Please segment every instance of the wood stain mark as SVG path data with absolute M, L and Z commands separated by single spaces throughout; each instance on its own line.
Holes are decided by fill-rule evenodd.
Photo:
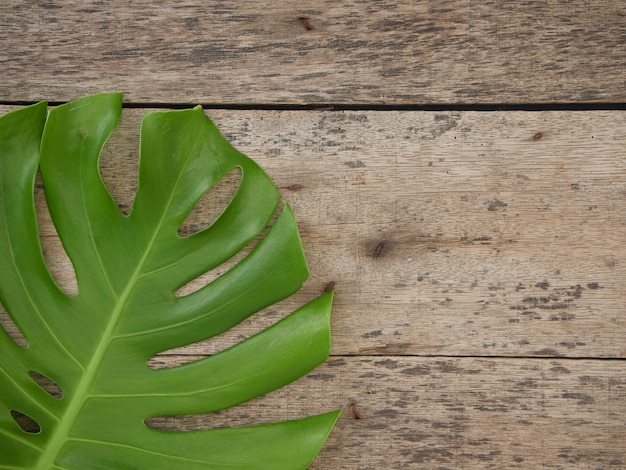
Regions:
M 540 140 L 544 136 L 543 132 L 536 132 L 531 138 L 532 141 L 535 142 Z
M 297 184 L 294 184 L 287 186 L 287 190 L 296 192 L 297 191 L 301 191 L 299 190 L 303 189 L 303 185 L 299 184 L 295 183 Z
M 507 207 L 508 207 L 508 204 L 496 198 L 492 200 L 488 201 L 488 206 L 487 210 L 493 212 L 497 211 L 502 210 Z
M 350 414 L 351 418 L 357 420 L 362 419 L 361 411 L 360 410 L 358 406 L 354 403 L 350 404 Z
M 314 29 L 313 25 L 311 23 L 309 18 L 307 17 L 298 17 L 298 20 L 305 30 L 310 31 Z
M 379 258 L 382 254 L 385 244 L 384 242 L 379 242 L 376 246 L 372 254 L 373 258 Z
M 595 399 L 591 396 L 587 394 L 574 392 L 568 392 L 561 394 L 562 398 L 569 399 L 577 400 L 577 404 L 584 405 L 595 403 Z
M 555 357 L 563 357 L 563 354 L 559 353 L 557 350 L 550 348 L 545 348 L 529 353 L 534 356 Z
M 334 290 L 336 286 L 336 282 L 331 280 L 325 284 L 325 286 L 323 290 L 324 293 L 330 292 Z
M 369 332 L 368 332 L 361 335 L 362 338 L 368 339 L 380 336 L 383 334 L 382 331 L 383 330 L 374 330 Z
M 351 160 L 345 162 L 345 165 L 351 168 L 362 168 L 366 166 L 364 162 L 360 160 Z
M 394 343 L 378 346 L 369 347 L 363 348 L 359 348 L 359 354 L 363 355 L 372 354 L 405 354 L 405 351 L 410 348 L 411 345 L 408 343 Z

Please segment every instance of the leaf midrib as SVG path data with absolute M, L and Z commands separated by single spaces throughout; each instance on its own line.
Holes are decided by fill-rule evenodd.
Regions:
M 182 166 L 160 219 L 133 274 L 121 295 L 117 298 L 117 302 L 105 331 L 91 359 L 85 368 L 85 373 L 79 383 L 73 398 L 60 421 L 57 428 L 33 470 L 49 470 L 53 465 L 60 451 L 68 439 L 71 431 L 86 401 L 89 397 L 89 391 L 98 373 L 111 342 L 114 338 L 114 334 L 127 303 L 138 281 L 141 277 L 143 269 L 154 246 L 175 196 L 178 186 L 194 152 L 190 151 Z M 81 191 L 84 200 L 85 189 L 81 171 L 80 175 Z M 90 238 L 99 259 L 100 255 L 91 233 Z M 132 215 L 132 211 L 125 219 L 127 220 Z M 102 266 L 105 276 L 107 275 L 105 268 Z M 191 148 L 195 148 L 195 143 Z

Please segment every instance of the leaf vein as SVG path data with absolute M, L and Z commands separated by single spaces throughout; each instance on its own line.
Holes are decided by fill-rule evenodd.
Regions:
M 38 469 L 46 468 L 52 464 L 65 441 L 71 438 L 69 434 L 77 419 L 80 410 L 89 396 L 89 391 L 111 343 L 115 337 L 114 333 L 125 310 L 126 305 L 154 246 L 158 235 L 165 221 L 169 209 L 174 199 L 176 190 L 189 163 L 192 155 L 190 151 L 172 188 L 172 192 L 152 235 L 124 290 L 120 296 L 116 296 L 117 301 L 111 313 L 110 319 L 93 354 L 77 387 L 74 398 L 70 403 L 56 433 L 38 462 Z M 82 183 L 82 171 L 81 174 L 81 189 L 85 189 Z M 98 249 L 94 246 L 96 253 Z
M 4 367 L 0 363 L 0 371 L 7 377 L 10 382 L 14 384 L 16 388 L 23 392 L 23 395 L 40 408 L 44 412 L 50 416 L 56 421 L 59 420 L 58 416 L 53 413 L 42 404 L 38 401 L 19 383 L 8 373 Z
M 16 263 L 15 254 L 13 250 L 13 246 L 11 236 L 8 230 L 8 221 L 6 218 L 6 211 L 2 211 L 3 213 L 5 234 L 8 241 L 7 245 L 11 256 L 11 260 L 16 274 L 30 305 L 33 307 L 34 311 L 52 338 L 58 345 L 73 361 L 77 363 L 82 370 L 84 370 L 83 364 L 79 361 L 77 357 L 68 350 L 63 343 L 57 336 L 48 323 L 34 301 L 28 288 L 27 287 L 21 272 Z
M 89 444 L 105 446 L 117 447 L 157 456 L 158 456 L 189 463 L 199 463 L 205 465 L 209 462 L 205 460 L 200 460 L 187 457 L 173 455 L 158 451 L 147 449 L 133 445 L 115 442 L 83 438 L 71 437 L 67 440 Z
M 41 447 L 34 444 L 26 440 L 9 433 L 7 433 L 4 429 L 0 428 L 0 434 L 1 434 L 14 441 L 20 442 L 21 443 L 36 450 L 41 451 L 42 449 Z M 0 466 L 0 468 L 5 468 L 1 466 Z M 9 468 L 13 468 L 11 467 L 6 467 Z
M 85 218 L 88 228 L 87 233 L 89 234 L 89 238 L 108 287 L 116 300 L 120 300 L 113 286 L 107 271 L 104 265 L 102 258 L 95 240 L 92 225 L 88 215 L 88 210 L 85 197 L 86 190 L 84 185 L 83 172 L 83 160 L 81 157 L 80 162 L 79 176 L 81 191 L 81 201 Z

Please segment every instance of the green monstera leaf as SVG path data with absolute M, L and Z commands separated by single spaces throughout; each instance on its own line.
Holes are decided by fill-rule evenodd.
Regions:
M 105 94 L 88 97 L 48 110 L 44 102 L 0 116 L 0 301 L 29 344 L 20 346 L 0 327 L 0 469 L 112 469 L 305 468 L 319 451 L 338 417 L 338 411 L 292 421 L 244 427 L 169 433 L 144 424 L 149 417 L 211 412 L 228 408 L 290 383 L 324 361 L 329 354 L 331 293 L 319 297 L 262 332 L 220 353 L 177 367 L 155 370 L 146 364 L 156 353 L 220 334 L 256 312 L 298 291 L 308 272 L 292 209 L 285 207 L 260 242 L 244 259 L 212 282 L 189 295 L 178 297 L 173 294 L 188 282 L 229 259 L 262 232 L 279 206 L 279 193 L 268 177 L 255 163 L 233 148 L 200 109 L 147 113 L 142 124 L 138 188 L 130 214 L 121 212 L 104 185 L 99 172 L 99 153 L 120 119 L 122 95 Z M 40 168 L 49 210 L 62 243 L 75 270 L 79 292 L 68 295 L 53 280 L 42 254 L 34 202 L 34 181 Z M 240 168 L 242 177 L 236 192 L 219 217 L 207 228 L 182 238 L 177 229 L 203 195 L 230 170 Z M 47 377 L 61 388 L 62 398 L 47 392 L 35 378 Z M 33 419 L 39 428 L 29 432 L 15 420 L 19 416 Z

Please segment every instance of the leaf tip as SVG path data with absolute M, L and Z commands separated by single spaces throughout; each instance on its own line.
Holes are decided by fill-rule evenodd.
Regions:
M 319 308 L 325 311 L 329 315 L 332 308 L 332 304 L 334 299 L 335 290 L 331 290 L 326 292 L 325 292 L 318 297 L 314 302 L 319 302 Z

